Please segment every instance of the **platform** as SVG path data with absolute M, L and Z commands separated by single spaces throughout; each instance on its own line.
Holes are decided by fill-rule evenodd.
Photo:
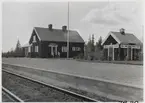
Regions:
M 130 65 L 120 64 L 102 63 L 97 63 L 85 62 L 81 62 L 73 60 L 51 59 L 30 58 L 2 58 L 2 62 L 12 64 L 16 64 L 24 66 L 39 68 L 43 68 L 44 69 L 56 71 L 60 72 L 73 74 L 76 75 L 84 76 L 94 78 L 99 78 L 107 80 L 110 80 L 123 83 L 127 83 L 129 84 L 143 86 L 143 66 L 139 65 Z

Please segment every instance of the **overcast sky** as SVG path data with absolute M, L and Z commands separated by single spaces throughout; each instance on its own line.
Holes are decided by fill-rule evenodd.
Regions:
M 143 39 L 142 30 L 143 22 L 143 7 L 141 2 L 114 2 L 110 2 L 106 1 L 108 2 L 70 2 L 70 29 L 78 30 L 78 31 L 85 41 L 88 41 L 89 35 L 94 34 L 95 36 L 96 42 L 101 35 L 103 39 L 104 38 L 106 37 L 109 31 L 119 31 L 120 28 L 124 28 L 127 32 L 132 33 L 138 37 L 142 42 Z M 67 15 L 68 9 L 67 2 L 59 2 L 55 3 L 45 2 L 39 3 L 41 2 L 3 2 L 2 7 L 2 44 L 2 49 L 4 52 L 9 50 L 12 48 L 14 49 L 18 38 L 19 38 L 21 45 L 22 45 L 29 41 L 33 28 L 34 27 L 48 27 L 48 24 L 53 24 L 53 28 L 61 29 L 62 25 L 67 25 Z

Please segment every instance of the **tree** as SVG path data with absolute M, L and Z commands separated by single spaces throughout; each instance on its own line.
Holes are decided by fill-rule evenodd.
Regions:
M 101 46 L 102 41 L 102 37 L 100 35 L 100 37 L 97 43 L 96 42 L 96 47 L 100 50 L 104 49 L 103 48 L 102 44 Z
M 87 47 L 87 51 L 90 52 L 91 52 L 91 41 L 92 43 L 90 35 L 88 40 Z
M 92 34 L 91 47 L 91 51 L 94 52 L 95 51 L 94 38 L 94 34 Z
M 94 52 L 95 51 L 94 40 L 94 33 L 91 38 L 90 36 L 87 44 L 87 48 L 88 52 Z
M 20 45 L 19 39 L 18 39 L 15 50 L 15 53 L 19 53 L 21 50 L 21 43 Z
M 23 55 L 22 53 L 23 53 L 19 39 L 18 39 L 14 53 L 15 55 L 13 56 L 19 57 Z

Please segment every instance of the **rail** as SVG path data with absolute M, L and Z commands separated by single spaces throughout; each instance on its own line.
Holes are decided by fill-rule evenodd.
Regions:
M 22 75 L 16 74 L 18 73 L 13 73 L 7 70 L 5 70 L 3 69 L 2 71 L 15 75 L 22 78 L 27 79 L 36 83 L 37 83 L 47 86 L 51 88 L 59 91 L 73 96 L 77 98 L 82 99 L 85 101 L 92 102 L 98 102 L 98 100 L 85 96 L 71 91 L 65 89 L 52 85 L 45 83 L 41 81 L 30 78 Z
M 4 87 L 2 87 L 2 92 L 3 92 L 11 98 L 16 102 L 25 102 L 22 100 L 17 96 Z

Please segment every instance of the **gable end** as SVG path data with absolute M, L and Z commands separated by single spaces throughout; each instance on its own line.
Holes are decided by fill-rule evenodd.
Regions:
M 110 39 L 110 35 L 114 41 L 115 39 L 115 41 L 112 42 L 114 43 L 116 41 L 116 43 L 120 44 L 121 42 L 113 33 L 109 32 L 108 34 L 101 44 L 102 45 L 104 45 L 105 41 L 106 43 L 109 37 Z
M 33 29 L 33 31 L 29 40 L 29 44 L 31 44 L 33 41 L 33 36 L 35 36 L 35 38 L 36 42 L 41 40 L 35 29 Z

